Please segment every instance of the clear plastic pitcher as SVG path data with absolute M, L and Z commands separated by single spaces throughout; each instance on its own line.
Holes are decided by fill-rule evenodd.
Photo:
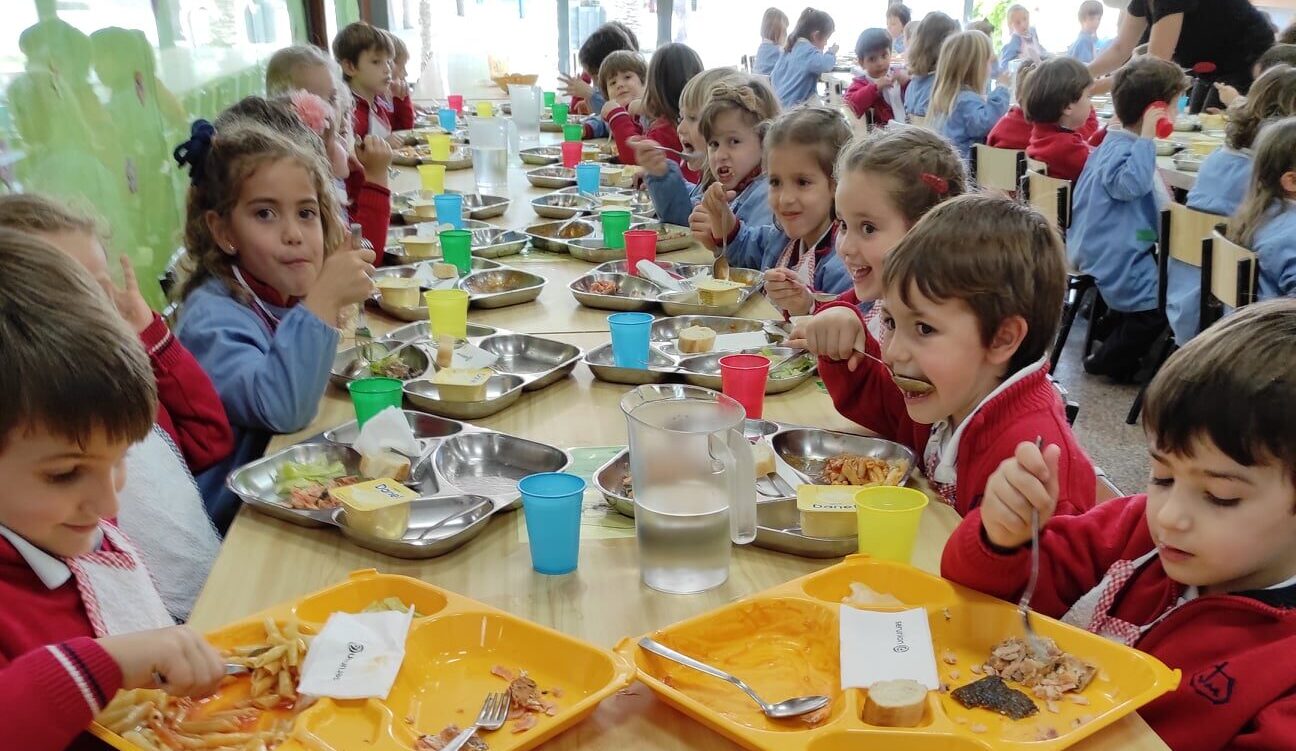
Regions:
M 517 132 L 511 120 L 497 117 L 477 117 L 469 120 L 468 127 L 475 179 L 479 193 L 508 196 L 508 161 L 511 147 L 513 152 L 517 151 Z
M 709 389 L 684 385 L 645 385 L 626 394 L 620 402 L 628 424 L 631 475 L 636 512 L 636 529 L 642 581 L 653 589 L 674 594 L 700 593 L 723 584 L 729 575 L 731 542 L 743 545 L 756 539 L 756 497 L 752 450 L 744 434 L 745 413 L 737 401 Z
M 539 140 L 539 127 L 542 108 L 542 93 L 539 87 L 534 86 L 511 84 L 509 90 L 513 121 L 519 134 L 520 141 L 524 141 L 529 145 Z

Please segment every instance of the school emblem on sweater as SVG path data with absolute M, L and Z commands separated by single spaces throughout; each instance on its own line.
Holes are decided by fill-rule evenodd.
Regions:
M 1213 666 L 1209 671 L 1202 671 L 1192 677 L 1190 684 L 1195 691 L 1213 704 L 1218 705 L 1226 704 L 1230 701 L 1235 685 L 1235 679 L 1225 671 L 1228 663 L 1223 662 Z

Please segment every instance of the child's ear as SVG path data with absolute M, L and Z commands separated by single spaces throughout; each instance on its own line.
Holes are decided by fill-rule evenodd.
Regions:
M 1280 177 L 1280 185 L 1287 194 L 1291 194 L 1296 193 L 1296 171 L 1287 171 Z
M 232 240 L 232 235 L 229 230 L 228 221 L 215 211 L 209 210 L 203 215 L 209 231 L 221 252 L 232 257 L 237 255 L 237 249 Z
M 344 73 L 348 77 L 354 77 L 358 71 L 358 67 L 355 62 L 348 60 L 341 60 L 341 67 Z
M 988 359 L 996 365 L 1008 363 L 1017 351 L 1028 332 L 1029 327 L 1025 319 L 1021 316 L 1012 316 L 1002 321 L 993 336 L 987 350 Z

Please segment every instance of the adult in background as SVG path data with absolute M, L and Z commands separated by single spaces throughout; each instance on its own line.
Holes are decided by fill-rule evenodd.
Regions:
M 1253 79 L 1252 66 L 1263 52 L 1274 43 L 1274 30 L 1267 17 L 1247 0 L 1103 0 L 1109 7 L 1124 8 L 1115 41 L 1097 55 L 1089 67 L 1096 78 L 1113 72 L 1128 62 L 1136 46 L 1146 37 L 1149 55 L 1175 62 L 1188 70 L 1201 63 L 1213 63 L 1215 67 L 1211 73 L 1193 73 L 1197 80 L 1190 94 L 1189 112 L 1196 113 L 1208 106 L 1221 107 L 1212 83 L 1226 83 L 1245 93 Z M 1110 89 L 1110 81 L 1099 81 L 1096 92 Z

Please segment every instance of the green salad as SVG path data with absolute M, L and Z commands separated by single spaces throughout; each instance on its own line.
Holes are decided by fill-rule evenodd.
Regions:
M 807 352 L 784 363 L 769 373 L 769 378 L 776 379 L 782 379 L 793 378 L 810 372 L 814 366 L 814 360 Z M 782 354 L 776 352 L 771 348 L 767 347 L 760 350 L 760 354 L 773 362 L 783 358 Z
M 275 492 L 283 496 L 294 490 L 303 489 L 319 485 L 327 486 L 332 481 L 347 475 L 347 470 L 341 462 L 322 460 L 305 462 L 290 462 L 281 467 L 276 476 Z

